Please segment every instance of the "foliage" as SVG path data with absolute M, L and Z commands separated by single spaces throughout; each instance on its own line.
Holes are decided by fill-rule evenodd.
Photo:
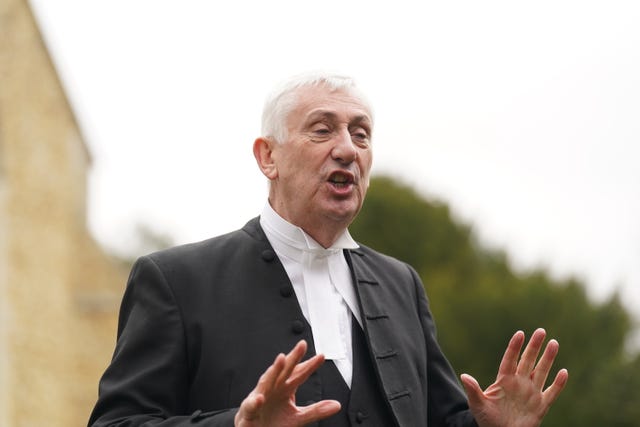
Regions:
M 470 227 L 454 221 L 446 204 L 425 199 L 409 188 L 383 176 L 373 180 L 363 209 L 350 229 L 356 240 L 411 264 L 422 277 L 438 327 L 441 345 L 456 370 L 473 374 L 484 387 L 493 382 L 501 356 L 511 335 L 519 328 L 529 334 L 537 327 L 543 327 L 562 344 L 555 368 L 566 367 L 570 374 L 569 384 L 542 424 L 546 427 L 571 425 L 621 427 L 636 425 L 640 416 L 640 355 L 625 354 L 624 347 L 633 327 L 630 315 L 621 305 L 617 295 L 601 305 L 588 300 L 583 284 L 576 280 L 554 281 L 545 271 L 517 272 L 511 267 L 506 254 L 481 247 L 474 238 Z

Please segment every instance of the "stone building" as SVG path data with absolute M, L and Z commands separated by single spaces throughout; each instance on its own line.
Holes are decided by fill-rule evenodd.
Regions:
M 0 427 L 31 426 L 64 427 L 85 425 L 97 393 L 97 382 L 111 356 L 115 339 L 118 306 L 126 278 L 127 269 L 105 254 L 88 233 L 86 221 L 86 184 L 91 158 L 35 21 L 27 0 L 0 0 Z

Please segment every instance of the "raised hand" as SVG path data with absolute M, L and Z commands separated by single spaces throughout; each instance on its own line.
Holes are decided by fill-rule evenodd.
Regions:
M 537 329 L 533 334 L 520 359 L 518 357 L 525 340 L 524 332 L 520 331 L 516 332 L 510 341 L 500 364 L 496 381 L 483 392 L 478 383 L 472 376 L 465 374 L 460 376 L 467 395 L 471 411 L 480 427 L 538 427 L 543 418 L 564 387 L 568 379 L 567 369 L 561 369 L 550 386 L 543 390 L 546 380 L 559 349 L 558 341 L 550 340 L 537 364 L 536 360 L 546 336 L 544 329 Z
M 302 358 L 306 352 L 307 346 L 306 341 L 300 341 L 288 355 L 279 354 L 271 365 L 260 378 L 255 388 L 243 401 L 235 418 L 235 427 L 244 427 L 274 426 L 285 427 L 298 427 L 330 416 L 340 411 L 340 403 L 332 400 L 324 400 L 305 407 L 296 407 L 295 396 L 297 388 L 307 380 L 310 375 L 322 365 L 325 358 L 321 355 L 317 355 L 301 363 Z

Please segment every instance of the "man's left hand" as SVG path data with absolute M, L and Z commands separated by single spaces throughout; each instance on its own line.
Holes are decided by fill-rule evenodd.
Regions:
M 543 391 L 543 388 L 559 348 L 557 341 L 553 340 L 549 341 L 540 360 L 535 364 L 546 335 L 545 329 L 536 329 L 518 362 L 518 357 L 525 340 L 524 332 L 519 331 L 511 338 L 500 365 L 496 381 L 483 392 L 478 383 L 472 376 L 465 374 L 460 376 L 467 395 L 471 411 L 480 427 L 537 427 L 566 384 L 568 377 L 567 369 L 563 369 L 558 372 L 552 384 Z

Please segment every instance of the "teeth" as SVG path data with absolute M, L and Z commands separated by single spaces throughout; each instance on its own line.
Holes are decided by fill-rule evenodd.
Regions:
M 348 180 L 346 176 L 339 174 L 335 174 L 331 179 L 332 182 L 337 183 L 346 183 Z

